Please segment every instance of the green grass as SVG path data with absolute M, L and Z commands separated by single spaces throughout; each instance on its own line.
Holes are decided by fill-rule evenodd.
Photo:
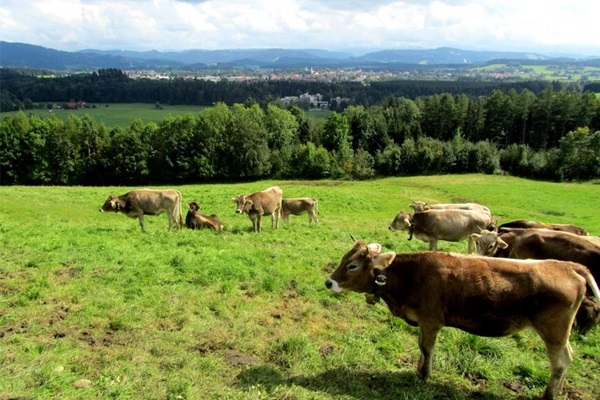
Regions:
M 430 202 L 475 201 L 488 205 L 501 221 L 522 218 L 578 223 L 595 235 L 600 235 L 600 218 L 597 213 L 600 185 L 543 183 L 503 176 L 463 175 L 379 179 L 366 182 L 310 181 L 267 181 L 247 183 L 179 186 L 185 201 L 199 200 L 205 213 L 218 213 L 226 227 L 224 232 L 185 230 L 168 234 L 166 216 L 146 217 L 148 233 L 142 233 L 137 222 L 120 214 L 97 212 L 109 193 L 124 194 L 130 187 L 0 187 L 0 399 L 16 398 L 57 399 L 103 398 L 126 399 L 376 399 L 521 399 L 540 395 L 549 377 L 548 361 L 540 338 L 527 330 L 511 337 L 497 339 L 476 337 L 450 328 L 443 329 L 438 340 L 431 380 L 425 384 L 414 375 L 418 359 L 417 330 L 390 315 L 385 305 L 367 306 L 362 295 L 351 293 L 335 295 L 324 288 L 324 281 L 352 245 L 349 234 L 400 252 L 424 251 L 428 245 L 386 228 L 396 213 L 416 199 Z M 266 221 L 262 233 L 252 233 L 249 218 L 234 214 L 233 196 L 259 190 L 278 183 L 286 197 L 312 196 L 319 199 L 320 225 L 308 226 L 306 216 L 293 217 L 275 232 Z M 597 327 L 585 340 L 573 337 L 575 359 L 567 374 L 566 388 L 569 398 L 594 399 L 600 398 L 600 332 Z M 466 252 L 466 243 L 439 243 L 440 250 Z M 88 388 L 75 388 L 74 384 L 83 379 L 92 383 Z
M 130 103 L 124 104 L 96 104 L 96 108 L 92 108 L 72 110 L 62 110 L 56 109 L 51 112 L 45 109 L 27 110 L 23 111 L 27 115 L 31 114 L 43 117 L 56 116 L 61 119 L 65 120 L 71 115 L 80 116 L 89 115 L 93 117 L 96 121 L 101 122 L 108 128 L 119 127 L 128 127 L 133 119 L 141 119 L 144 124 L 151 122 L 159 123 L 170 115 L 175 116 L 190 114 L 194 114 L 206 107 L 181 105 L 176 106 L 162 105 L 163 109 L 161 110 L 156 109 L 155 104 Z M 18 112 L 4 112 L 0 114 L 2 120 L 8 116 L 13 116 Z
M 145 124 L 150 122 L 159 123 L 169 116 L 173 117 L 190 114 L 195 114 L 207 107 L 201 106 L 179 105 L 175 106 L 163 105 L 161 110 L 156 109 L 155 104 L 131 103 L 114 103 L 112 104 L 96 104 L 96 108 L 92 108 L 72 110 L 61 110 L 55 109 L 50 112 L 46 109 L 40 109 L 28 110 L 22 111 L 27 115 L 36 115 L 43 118 L 54 116 L 66 121 L 71 114 L 82 118 L 85 115 L 89 115 L 109 128 L 120 127 L 124 128 L 129 127 L 132 121 L 139 118 Z M 307 112 L 308 117 L 318 123 L 320 122 L 332 113 L 331 111 L 321 110 Z M 5 112 L 0 113 L 0 121 L 7 117 L 16 115 L 19 111 Z

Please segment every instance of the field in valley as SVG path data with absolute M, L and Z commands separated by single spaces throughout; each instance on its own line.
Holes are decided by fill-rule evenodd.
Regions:
M 332 294 L 323 283 L 352 245 L 349 235 L 382 245 L 385 251 L 410 252 L 428 249 L 425 243 L 387 229 L 395 214 L 415 200 L 434 202 L 476 201 L 488 206 L 501 222 L 522 218 L 581 225 L 593 235 L 600 235 L 598 208 L 600 185 L 539 182 L 505 176 L 461 175 L 453 176 L 400 177 L 357 182 L 339 181 L 276 181 L 176 186 L 183 194 L 184 210 L 188 201 L 199 200 L 205 213 L 219 215 L 225 227 L 224 232 L 186 230 L 168 233 L 166 216 L 146 217 L 147 233 L 141 232 L 137 221 L 118 214 L 97 211 L 109 194 L 123 194 L 132 187 L 0 187 L 0 399 L 78 399 L 82 398 L 147 399 L 269 399 L 292 400 L 325 399 L 527 399 L 541 395 L 549 376 L 549 366 L 542 340 L 529 330 L 506 338 L 481 338 L 446 327 L 438 338 L 431 379 L 423 384 L 414 373 L 418 358 L 417 329 L 390 315 L 384 304 L 367 305 L 363 295 L 352 293 Z M 309 226 L 306 216 L 290 216 L 290 222 L 273 231 L 267 218 L 261 233 L 252 233 L 248 216 L 235 215 L 231 197 L 263 189 L 278 184 L 286 197 L 312 196 L 319 200 L 320 224 Z M 600 398 L 600 328 L 595 328 L 585 339 L 573 334 L 575 359 L 568 371 L 563 398 L 590 400 Z M 466 243 L 439 242 L 439 250 L 466 253 Z

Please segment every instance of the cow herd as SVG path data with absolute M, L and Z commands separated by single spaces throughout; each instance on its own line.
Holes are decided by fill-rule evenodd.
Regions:
M 288 223 L 290 214 L 295 215 L 308 214 L 309 226 L 313 221 L 317 224 L 318 201 L 313 198 L 283 198 L 283 192 L 277 185 L 248 195 L 239 195 L 231 199 L 236 205 L 236 214 L 247 214 L 252 223 L 254 232 L 261 232 L 262 216 L 271 216 L 272 228 L 277 229 L 281 216 Z M 142 231 L 145 231 L 144 216 L 166 213 L 168 217 L 170 231 L 175 227 L 182 230 L 184 221 L 182 217 L 181 207 L 182 195 L 178 190 L 170 189 L 160 190 L 141 189 L 132 191 L 120 196 L 110 195 L 98 211 L 103 212 L 113 211 L 122 213 L 131 218 L 138 218 Z M 214 214 L 209 215 L 200 213 L 201 204 L 197 201 L 190 201 L 188 205 L 188 210 L 185 220 L 185 225 L 190 229 L 201 229 L 206 228 L 220 231 L 224 229 L 219 217 Z
M 569 341 L 573 325 L 584 335 L 600 321 L 600 290 L 596 282 L 600 277 L 600 238 L 589 236 L 586 230 L 575 225 L 546 223 L 520 220 L 497 226 L 488 207 L 473 203 L 428 205 L 422 202 L 413 202 L 414 215 L 401 210 L 389 226 L 390 231 L 408 231 L 410 240 L 413 236 L 429 244 L 430 251 L 402 254 L 381 251 L 381 245 L 356 240 L 353 248 L 343 256 L 339 265 L 325 282 L 326 287 L 337 293 L 343 290 L 365 293 L 369 304 L 383 300 L 393 315 L 404 319 L 408 324 L 419 327 L 419 346 L 422 353 L 416 371 L 424 380 L 430 375 L 435 342 L 440 329 L 446 325 L 480 336 L 507 336 L 528 327 L 537 332 L 545 344 L 551 368 L 550 378 L 543 394 L 543 399 L 553 399 L 561 392 L 567 368 L 573 359 L 573 351 Z M 458 241 L 468 239 L 468 254 L 436 252 L 438 240 Z
M 545 344 L 551 368 L 551 375 L 543 395 L 544 399 L 553 399 L 561 392 L 567 369 L 574 356 L 569 340 L 572 328 L 576 327 L 583 336 L 600 321 L 600 290 L 596 282 L 600 277 L 600 238 L 589 236 L 586 230 L 575 225 L 519 220 L 497 226 L 489 208 L 476 203 L 432 204 L 414 201 L 409 206 L 415 213 L 401 211 L 388 227 L 392 231 L 408 231 L 410 241 L 414 237 L 427 243 L 430 251 L 411 253 L 382 252 L 381 245 L 356 240 L 352 249 L 342 257 L 340 264 L 325 282 L 326 287 L 337 293 L 343 290 L 365 293 L 369 304 L 384 300 L 392 314 L 419 328 L 419 347 L 422 353 L 416 371 L 424 380 L 431 374 L 434 345 L 440 329 L 445 326 L 454 327 L 479 336 L 507 336 L 528 327 L 537 332 Z M 308 223 L 317 222 L 317 200 L 310 198 L 284 199 L 281 188 L 274 186 L 261 191 L 232 198 L 237 214 L 247 214 L 255 232 L 261 232 L 262 216 L 271 216 L 271 227 L 277 229 L 281 216 L 286 222 L 290 215 L 308 214 Z M 141 228 L 145 231 L 144 216 L 167 213 L 170 231 L 175 225 L 181 230 L 184 222 L 181 215 L 181 192 L 172 189 L 162 190 L 141 189 L 118 196 L 110 195 L 99 211 L 119 211 L 132 218 L 138 218 Z M 193 200 L 189 204 L 185 224 L 189 228 L 223 230 L 219 216 L 200 213 L 200 204 Z M 438 241 L 459 241 L 468 239 L 467 254 L 437 252 Z

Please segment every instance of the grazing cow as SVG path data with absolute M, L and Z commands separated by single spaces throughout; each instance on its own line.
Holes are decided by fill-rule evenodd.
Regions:
M 493 232 L 484 232 L 472 235 L 476 243 L 477 251 L 480 255 L 521 259 L 553 259 L 576 262 L 585 265 L 590 271 L 596 281 L 600 280 L 600 245 L 596 237 L 590 236 L 582 236 L 566 232 L 543 229 L 526 229 L 520 230 L 516 229 L 500 234 Z M 580 333 L 584 334 L 600 322 L 600 304 L 586 298 L 576 317 L 577 326 Z
M 313 220 L 318 224 L 318 219 L 314 211 L 318 212 L 318 203 L 317 199 L 311 198 L 283 198 L 282 201 L 282 212 L 283 218 L 285 222 L 289 222 L 289 215 L 300 215 L 304 213 L 308 213 L 308 218 L 309 226 Z
M 142 231 L 145 231 L 144 215 L 159 215 L 166 211 L 167 214 L 170 232 L 174 224 L 181 230 L 183 224 L 181 210 L 181 205 L 182 197 L 179 191 L 172 189 L 161 190 L 143 189 L 131 191 L 123 195 L 119 196 L 110 195 L 99 210 L 101 212 L 112 211 L 121 212 L 131 218 L 138 218 Z
M 222 231 L 223 227 L 218 216 L 214 214 L 210 215 L 203 214 L 199 213 L 200 205 L 197 201 L 193 201 L 188 204 L 188 211 L 186 217 L 186 226 L 190 229 L 199 229 L 206 228 L 213 229 L 217 231 Z
M 435 252 L 423 252 L 400 254 L 393 252 L 381 253 L 381 245 L 356 241 L 354 247 L 344 255 L 338 267 L 325 282 L 326 287 L 337 293 L 343 290 L 366 293 L 368 302 L 384 301 L 393 315 L 403 319 L 412 326 L 419 326 L 419 345 L 421 353 L 417 371 L 424 380 L 430 375 L 435 341 L 440 329 L 445 326 L 454 327 L 475 335 L 495 337 L 510 335 L 528 327 L 533 328 L 545 343 L 551 366 L 551 375 L 544 393 L 544 399 L 554 399 L 561 391 L 567 368 L 574 357 L 569 341 L 572 324 L 577 310 L 585 295 L 586 283 L 595 288 L 594 294 L 600 298 L 597 285 L 586 267 L 577 263 L 554 260 L 517 260 Z
M 239 195 L 231 200 L 236 204 L 236 213 L 240 214 L 247 213 L 252 222 L 254 232 L 261 232 L 261 220 L 263 215 L 271 215 L 272 224 L 272 228 L 277 229 L 282 206 L 282 191 L 278 186 L 273 186 L 262 191 L 253 193 L 249 195 Z
M 475 203 L 450 203 L 446 204 L 442 203 L 434 204 L 428 204 L 424 202 L 420 201 L 414 201 L 413 199 L 413 203 L 409 205 L 416 212 L 421 212 L 430 210 L 441 209 L 457 209 L 468 210 L 481 211 L 487 213 L 491 217 L 491 212 L 489 208 L 485 206 Z
M 587 230 L 581 227 L 571 224 L 562 224 L 546 223 L 537 221 L 525 220 L 517 220 L 501 224 L 498 228 L 498 230 L 501 231 L 513 228 L 525 229 L 529 229 L 533 228 L 538 229 L 547 229 L 567 232 L 575 234 L 584 236 L 588 234 Z
M 401 210 L 389 226 L 390 231 L 401 230 L 405 230 L 409 231 L 409 240 L 411 240 L 413 235 L 425 242 L 429 242 L 429 250 L 436 250 L 438 240 L 453 241 L 460 241 L 468 238 L 468 252 L 472 254 L 475 250 L 475 245 L 473 240 L 471 234 L 480 232 L 486 229 L 492 224 L 491 218 L 486 212 L 471 210 L 449 209 L 440 209 L 414 213 L 413 215 Z

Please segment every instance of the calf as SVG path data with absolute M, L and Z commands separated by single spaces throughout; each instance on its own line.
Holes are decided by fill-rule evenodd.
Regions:
M 344 290 L 366 293 L 375 301 L 382 299 L 387 305 L 392 314 L 419 328 L 419 344 L 421 355 L 417 370 L 419 375 L 425 379 L 430 375 L 435 342 L 440 329 L 445 326 L 454 327 L 479 336 L 507 336 L 528 327 L 536 331 L 545 343 L 551 367 L 551 375 L 543 397 L 552 400 L 561 391 L 567 368 L 574 357 L 569 340 L 575 314 L 585 295 L 586 283 L 594 287 L 594 294 L 600 299 L 598 287 L 586 267 L 577 263 L 553 260 L 517 260 L 433 252 L 422 252 L 406 254 L 381 253 L 381 245 L 356 241 L 354 247 L 344 255 L 338 267 L 325 282 L 326 287 L 337 293 Z
M 206 228 L 213 229 L 217 231 L 222 231 L 223 227 L 218 216 L 214 214 L 210 215 L 203 214 L 199 213 L 200 205 L 197 201 L 193 201 L 188 204 L 188 212 L 186 216 L 186 226 L 190 229 L 201 229 Z
M 468 252 L 471 253 L 475 251 L 475 245 L 471 235 L 474 233 L 478 233 L 490 226 L 492 223 L 491 217 L 485 212 L 472 210 L 448 209 L 441 209 L 414 213 L 413 215 L 403 211 L 398 214 L 389 226 L 390 231 L 401 230 L 407 230 L 409 233 L 409 240 L 411 240 L 413 235 L 423 241 L 429 243 L 429 250 L 437 250 L 437 241 L 441 240 L 457 242 L 468 238 Z
M 179 191 L 172 189 L 160 190 L 143 189 L 139 190 L 134 190 L 120 196 L 110 195 L 98 211 L 103 212 L 110 211 L 121 212 L 131 218 L 138 218 L 142 231 L 145 231 L 145 226 L 144 215 L 159 215 L 166 211 L 167 214 L 170 232 L 174 224 L 181 230 L 183 225 L 181 210 L 181 201 L 182 197 Z
M 282 201 L 282 212 L 283 218 L 285 222 L 289 222 L 289 214 L 300 215 L 304 213 L 308 213 L 308 218 L 309 226 L 313 220 L 318 224 L 318 220 L 315 211 L 319 212 L 318 211 L 318 201 L 313 198 L 291 198 L 285 199 L 285 197 Z

